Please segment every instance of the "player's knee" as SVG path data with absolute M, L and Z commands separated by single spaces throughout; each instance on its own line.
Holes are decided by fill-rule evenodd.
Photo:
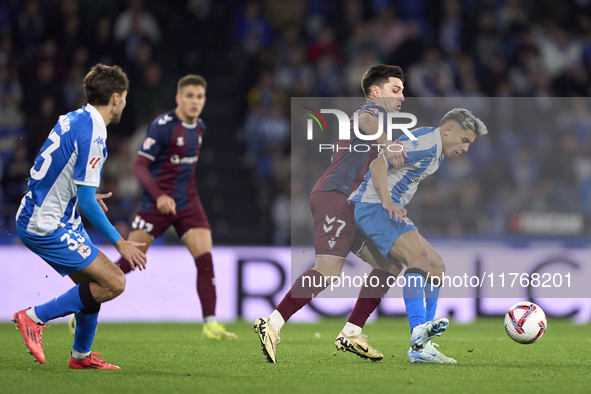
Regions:
M 430 265 L 430 259 L 429 255 L 423 247 L 421 250 L 417 250 L 411 257 L 408 266 L 410 268 L 418 268 L 427 271 Z
M 126 282 L 126 278 L 124 274 L 121 272 L 121 274 L 116 276 L 111 282 L 109 286 L 108 291 L 111 300 L 117 297 L 121 294 L 122 294 L 125 289 Z
M 440 255 L 436 254 L 435 256 L 430 256 L 430 271 L 432 276 L 435 276 L 440 277 L 444 273 L 446 269 L 445 264 L 443 260 Z

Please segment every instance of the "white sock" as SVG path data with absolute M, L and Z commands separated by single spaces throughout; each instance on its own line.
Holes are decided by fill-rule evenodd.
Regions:
M 72 357 L 76 359 L 81 360 L 89 356 L 91 352 L 89 351 L 90 352 L 81 353 L 73 349 L 72 352 Z
M 204 319 L 204 323 L 206 324 L 213 323 L 217 322 L 216 316 L 212 315 L 213 316 L 206 316 Z
M 361 334 L 362 330 L 362 328 L 356 325 L 349 322 L 347 322 L 342 331 L 347 336 L 355 336 Z
M 26 310 L 26 313 L 35 323 L 40 324 L 45 324 L 45 322 L 41 321 L 37 316 L 35 313 L 35 312 L 34 308 L 30 308 Z
M 269 323 L 276 331 L 280 331 L 282 327 L 285 323 L 285 321 L 280 313 L 276 310 L 274 310 L 270 316 L 269 319 Z

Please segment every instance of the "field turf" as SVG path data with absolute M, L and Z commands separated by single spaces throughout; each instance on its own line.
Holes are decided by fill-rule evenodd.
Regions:
M 336 352 L 333 343 L 344 323 L 344 319 L 329 319 L 316 324 L 286 324 L 281 334 L 282 340 L 278 348 L 278 364 L 267 364 L 259 349 L 259 342 L 248 322 L 228 324 L 227 328 L 239 336 L 236 342 L 220 342 L 202 339 L 199 324 L 100 324 L 93 351 L 102 352 L 107 361 L 120 366 L 122 371 L 68 370 L 67 365 L 72 338 L 63 323 L 44 330 L 45 365 L 33 362 L 13 324 L 0 323 L 0 393 L 175 393 L 179 392 L 206 393 L 365 393 L 369 392 L 492 393 L 513 392 L 558 393 L 591 393 L 591 325 L 575 326 L 569 320 L 550 319 L 547 333 L 539 342 L 532 345 L 522 345 L 512 342 L 504 332 L 502 318 L 479 319 L 476 323 L 468 325 L 451 324 L 449 329 L 437 340 L 443 353 L 457 359 L 458 365 L 411 365 L 406 358 L 409 337 L 405 318 L 382 318 L 377 322 L 368 324 L 364 331 L 370 338 L 370 343 L 386 355 L 383 361 L 374 363 L 349 353 Z

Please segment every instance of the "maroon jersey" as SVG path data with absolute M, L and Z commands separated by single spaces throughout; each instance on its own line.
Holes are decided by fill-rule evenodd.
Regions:
M 370 145 L 375 144 L 373 141 L 365 141 L 358 138 L 353 131 L 353 115 L 350 120 L 352 140 L 336 140 L 333 145 L 333 155 L 332 162 L 313 188 L 312 193 L 323 191 L 331 191 L 336 190 L 347 196 L 353 191 L 357 189 L 364 179 L 365 174 L 369 171 L 369 166 L 374 159 L 377 158 L 378 152 L 377 147 Z M 384 131 L 386 130 L 387 112 L 384 108 L 374 103 L 365 102 L 360 104 L 357 110 L 357 114 L 366 113 L 379 117 L 379 112 L 383 112 Z M 367 152 L 362 149 L 358 152 L 354 150 L 356 146 L 361 144 L 372 146 Z
M 166 194 L 174 198 L 177 211 L 189 208 L 191 202 L 199 198 L 195 184 L 195 169 L 200 153 L 205 126 L 202 120 L 198 119 L 196 123 L 192 125 L 184 123 L 176 116 L 175 111 L 171 110 L 155 119 L 148 128 L 147 137 L 144 141 L 138 155 L 145 157 L 152 161 L 149 167 L 151 173 L 159 188 Z M 143 189 L 139 210 L 145 212 L 151 212 L 155 203 L 153 198 L 147 191 Z

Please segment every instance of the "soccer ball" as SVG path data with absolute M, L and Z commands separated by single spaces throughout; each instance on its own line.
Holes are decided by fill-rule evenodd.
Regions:
M 524 344 L 530 344 L 535 342 L 543 336 L 547 327 L 547 320 L 544 311 L 536 304 L 529 302 L 520 302 L 511 307 L 505 316 L 504 322 L 506 331 L 510 338 L 519 343 Z

